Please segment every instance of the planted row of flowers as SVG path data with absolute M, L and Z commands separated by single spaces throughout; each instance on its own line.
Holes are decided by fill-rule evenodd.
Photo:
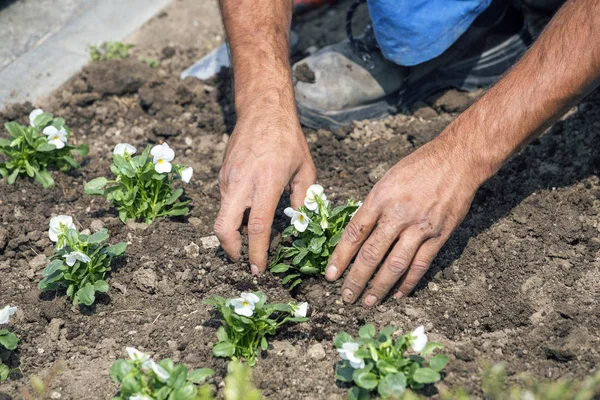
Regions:
M 342 331 L 336 336 L 335 345 L 342 360 L 336 367 L 336 379 L 350 386 L 349 399 L 364 399 L 376 393 L 384 397 L 398 397 L 409 387 L 415 389 L 440 380 L 440 372 L 448 361 L 446 356 L 438 355 L 425 359 L 435 350 L 443 347 L 440 343 L 428 342 L 421 326 L 412 332 L 399 336 L 397 327 L 385 327 L 378 334 L 372 324 L 361 327 L 357 340 Z M 188 200 L 181 201 L 184 190 L 173 186 L 177 179 L 189 184 L 193 174 L 193 168 L 174 163 L 175 151 L 166 143 L 147 147 L 138 155 L 135 147 L 127 143 L 120 143 L 114 148 L 111 169 L 114 178 L 98 177 L 85 184 L 84 190 L 86 194 L 103 196 L 115 206 L 122 222 L 133 219 L 150 224 L 158 218 L 188 214 Z M 300 284 L 304 276 L 323 276 L 329 257 L 337 245 L 345 228 L 361 204 L 352 200 L 334 208 L 320 185 L 312 185 L 307 191 L 303 206 L 296 210 L 287 207 L 285 213 L 290 219 L 290 226 L 283 231 L 283 244 L 278 250 L 271 267 L 271 272 L 285 274 L 281 282 L 291 290 Z M 123 242 L 109 245 L 110 236 L 105 228 L 88 236 L 78 231 L 71 216 L 59 215 L 51 219 L 48 234 L 55 246 L 39 284 L 41 291 L 63 289 L 74 305 L 92 305 L 97 294 L 109 291 L 108 276 L 113 260 L 126 252 L 127 244 Z M 213 355 L 254 366 L 262 352 L 268 350 L 268 338 L 276 335 L 279 328 L 285 324 L 307 322 L 308 303 L 268 304 L 264 292 L 242 293 L 239 298 L 228 299 L 214 295 L 205 301 L 221 314 L 224 323 L 217 331 L 217 342 L 213 348 Z M 0 141 L 0 150 L 8 160 L 0 165 L 0 172 L 12 184 L 19 175 L 27 175 L 49 188 L 53 182 L 47 168 L 79 168 L 71 153 L 87 154 L 85 146 L 74 147 L 67 144 L 71 134 L 63 120 L 37 109 L 30 114 L 30 128 L 13 122 L 6 124 L 13 140 Z M 120 386 L 120 395 L 115 399 L 199 399 L 212 398 L 212 391 L 200 385 L 214 372 L 206 368 L 190 372 L 184 365 L 175 365 L 169 358 L 156 363 L 147 355 L 129 347 L 130 360 L 118 360 L 111 369 L 111 376 Z M 0 345 L 11 351 L 17 348 L 18 340 L 15 335 L 4 329 L 0 331 Z M 0 312 L 0 324 L 5 324 L 17 308 L 7 307 Z M 6 379 L 9 373 L 7 365 L 0 364 L 0 379 Z M 416 354 L 406 355 L 410 348 Z

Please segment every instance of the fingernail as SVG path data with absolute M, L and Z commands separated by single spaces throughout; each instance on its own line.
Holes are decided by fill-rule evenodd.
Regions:
M 255 265 L 251 265 L 251 271 L 252 275 L 258 276 L 260 273 L 260 272 L 259 268 Z
M 328 280 L 334 280 L 337 274 L 337 267 L 332 265 L 330 266 L 328 266 L 326 270 L 325 275 Z
M 348 289 L 344 289 L 342 293 L 342 297 L 344 301 L 348 303 L 353 301 L 353 294 L 352 290 Z
M 395 299 L 399 300 L 400 299 L 404 296 L 402 292 L 398 291 L 400 292 L 398 292 L 394 295 Z
M 371 294 L 365 298 L 364 303 L 367 306 L 373 306 L 377 301 L 377 297 Z

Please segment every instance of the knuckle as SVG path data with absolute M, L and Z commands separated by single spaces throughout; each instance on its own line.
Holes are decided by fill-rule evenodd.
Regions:
M 359 243 L 362 235 L 363 227 L 359 224 L 351 220 L 346 227 L 342 236 L 342 239 L 350 244 L 355 244 Z
M 429 268 L 430 264 L 428 261 L 424 260 L 415 260 L 411 265 L 411 269 L 413 269 L 420 275 L 425 273 Z
M 395 255 L 391 255 L 388 259 L 387 265 L 387 269 L 394 275 L 402 275 L 406 271 L 408 264 L 407 258 L 403 256 Z
M 368 264 L 377 264 L 380 259 L 380 252 L 376 244 L 370 242 L 366 242 L 363 246 L 359 254 L 363 261 L 364 261 Z
M 267 230 L 268 226 L 266 225 L 268 225 L 265 219 L 261 217 L 251 217 L 248 221 L 248 226 L 247 224 L 248 232 L 251 235 L 259 235 L 263 233 Z
M 352 290 L 355 293 L 363 288 L 364 284 L 357 278 L 355 274 L 351 273 L 344 279 L 343 289 L 348 288 Z
M 214 224 L 213 229 L 215 234 L 219 239 L 220 241 L 226 235 L 227 231 L 227 225 L 224 220 L 220 219 L 218 219 Z

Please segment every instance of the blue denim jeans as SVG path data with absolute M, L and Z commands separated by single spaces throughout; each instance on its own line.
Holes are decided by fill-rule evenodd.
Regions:
M 428 61 L 440 55 L 452 45 L 469 27 L 472 23 L 490 4 L 492 0 L 368 0 L 368 5 L 376 38 L 384 56 L 389 60 L 399 65 L 410 66 Z

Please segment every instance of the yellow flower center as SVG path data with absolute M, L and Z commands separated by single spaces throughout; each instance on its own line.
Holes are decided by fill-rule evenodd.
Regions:
M 247 306 L 250 304 L 246 301 L 243 301 L 242 304 L 245 308 Z
M 304 215 L 301 214 L 299 217 L 299 221 L 303 222 L 304 220 Z
M 55 140 L 59 139 L 59 138 L 56 134 L 55 137 L 54 135 L 52 139 Z
M 162 159 L 158 159 L 160 160 L 156 163 L 159 164 L 163 164 L 165 161 Z

